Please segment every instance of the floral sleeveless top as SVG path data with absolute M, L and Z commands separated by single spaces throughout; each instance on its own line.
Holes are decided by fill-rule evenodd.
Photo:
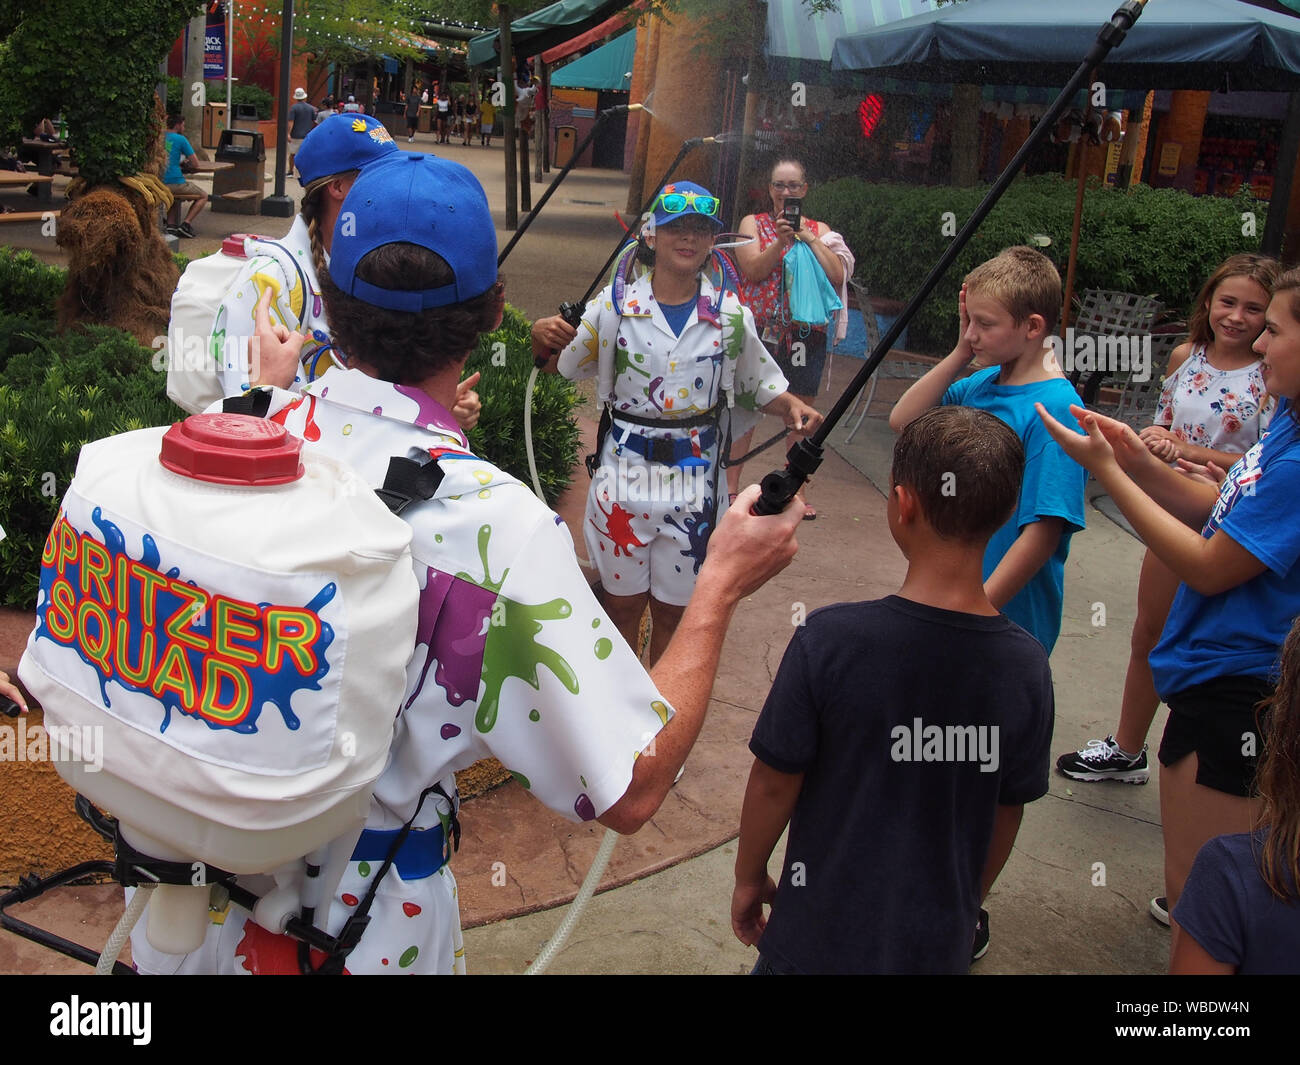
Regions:
M 742 276 L 740 280 L 739 295 L 742 303 L 749 307 L 754 315 L 756 328 L 761 335 L 768 324 L 781 327 L 780 314 L 782 303 L 782 266 L 778 266 L 761 282 L 750 282 Z M 758 230 L 759 250 L 764 251 L 776 241 L 777 233 L 775 221 L 769 212 L 755 215 Z M 811 226 L 817 226 L 816 222 L 806 216 L 804 222 Z
M 1264 387 L 1259 361 L 1232 371 L 1220 370 L 1209 363 L 1204 346 L 1198 346 L 1179 369 L 1164 382 L 1157 408 L 1154 424 L 1168 429 L 1187 443 L 1215 450 L 1244 453 L 1257 442 L 1268 425 L 1276 403 Z

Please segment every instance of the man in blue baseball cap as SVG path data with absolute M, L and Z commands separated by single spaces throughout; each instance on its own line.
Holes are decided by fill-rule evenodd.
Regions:
M 483 190 L 469 170 L 449 161 L 405 153 L 364 168 L 340 208 L 323 295 L 336 342 L 346 359 L 295 394 L 274 389 L 265 413 L 406 504 L 398 511 L 413 529 L 412 555 L 421 589 L 418 632 L 389 761 L 375 788 L 366 827 L 334 898 L 317 909 L 316 924 L 335 936 L 370 896 L 369 924 L 345 963 L 349 973 L 452 973 L 465 969 L 448 834 L 458 835 L 454 772 L 488 755 L 501 759 L 539 800 L 566 817 L 633 833 L 657 811 L 701 728 L 726 628 L 737 603 L 792 560 L 802 504 L 777 517 L 751 516 L 754 488 L 718 529 L 678 635 L 649 676 L 587 587 L 563 523 L 514 478 L 474 455 L 451 413 L 461 372 L 481 334 L 498 328 L 504 308 L 493 219 Z M 204 948 L 183 960 L 157 954 L 142 933 L 134 938 L 134 961 L 143 972 L 275 971 L 274 957 L 294 957 L 295 951 L 234 907 L 210 928 Z M 262 346 L 295 352 L 304 338 L 273 327 L 262 303 L 257 332 Z M 393 856 L 378 888 L 378 870 Z

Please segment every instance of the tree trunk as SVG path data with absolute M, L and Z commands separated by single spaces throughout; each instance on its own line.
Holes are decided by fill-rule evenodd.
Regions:
M 197 150 L 201 146 L 204 94 L 200 91 L 204 84 L 203 74 L 206 31 L 206 15 L 200 14 L 189 19 L 187 30 L 187 46 L 184 71 L 181 81 L 181 114 L 185 116 L 187 138 Z

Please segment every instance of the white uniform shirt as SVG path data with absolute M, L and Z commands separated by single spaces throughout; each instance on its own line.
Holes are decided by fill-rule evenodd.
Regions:
M 407 692 L 398 714 L 389 764 L 376 784 L 367 829 L 397 829 L 413 814 L 420 793 L 438 780 L 453 794 L 452 772 L 494 755 L 543 803 L 572 821 L 594 820 L 625 793 L 634 761 L 673 712 L 597 603 L 577 565 L 571 539 L 559 519 L 516 480 L 472 453 L 450 413 L 421 391 L 335 368 L 297 394 L 276 390 L 269 417 L 332 456 L 350 462 L 370 485 L 382 485 L 391 457 L 436 458 L 445 475 L 433 499 L 412 504 L 401 516 L 414 527 L 412 553 L 421 590 L 417 644 L 408 666 Z M 432 876 L 407 881 L 391 868 L 378 891 L 369 927 L 345 966 L 350 973 L 464 971 L 454 877 L 446 866 Z M 184 958 L 153 952 L 139 930 L 133 938 L 136 963 L 145 971 L 239 972 L 296 967 L 294 942 L 259 929 L 239 907 L 230 907 L 201 950 Z M 350 862 L 327 916 L 318 914 L 317 925 L 336 935 L 368 886 L 379 862 Z M 451 811 L 435 794 L 425 802 L 416 827 L 437 826 Z

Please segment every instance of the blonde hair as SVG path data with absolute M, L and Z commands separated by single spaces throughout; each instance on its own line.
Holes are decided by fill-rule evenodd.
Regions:
M 322 176 L 309 183 L 305 189 L 300 213 L 308 228 L 312 259 L 317 278 L 326 277 L 327 271 L 326 254 L 324 246 L 324 238 L 320 231 L 320 192 L 333 180 L 350 177 L 355 179 L 359 174 L 360 170 L 351 170 L 335 174 Z
M 1044 318 L 1046 334 L 1053 331 L 1059 319 L 1062 301 L 1062 283 L 1056 267 L 1045 255 L 1033 248 L 1024 245 L 1010 247 L 974 269 L 965 278 L 968 295 L 985 294 L 996 300 L 1010 313 L 1017 324 L 1024 322 L 1030 315 L 1037 314 Z

